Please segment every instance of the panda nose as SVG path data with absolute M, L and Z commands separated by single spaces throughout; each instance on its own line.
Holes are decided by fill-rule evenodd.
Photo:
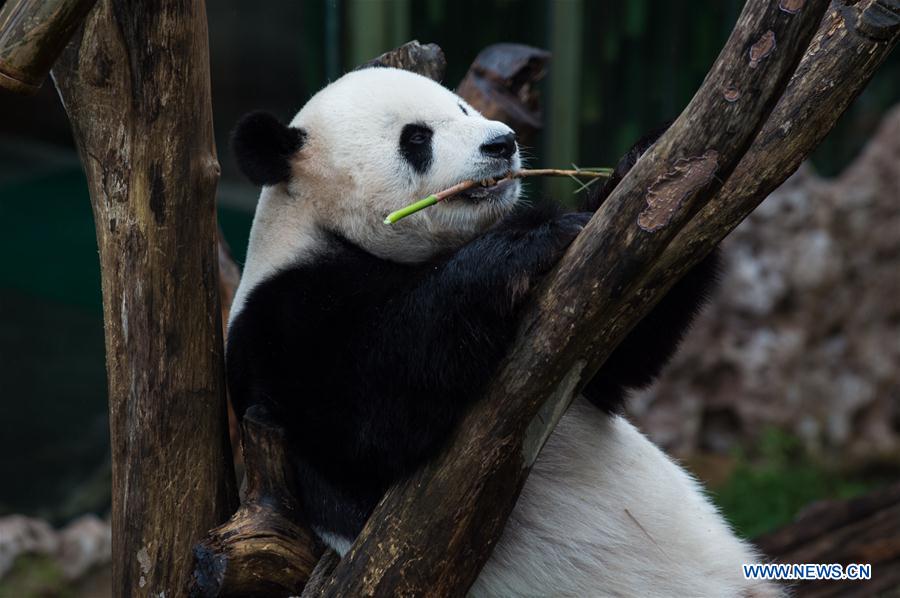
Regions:
M 508 159 L 512 157 L 516 150 L 515 134 L 511 133 L 497 136 L 491 139 L 480 147 L 482 153 L 487 156 L 493 158 L 497 158 Z

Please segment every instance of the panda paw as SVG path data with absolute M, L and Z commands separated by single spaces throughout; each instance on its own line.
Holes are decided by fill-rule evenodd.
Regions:
M 588 223 L 593 214 L 585 212 L 581 213 L 571 213 L 558 216 L 531 231 L 520 240 L 520 247 L 513 249 L 523 262 L 521 266 L 532 275 L 542 275 L 547 273 L 559 260 L 569 246 Z
M 507 222 L 474 241 L 454 256 L 447 271 L 458 277 L 465 277 L 465 285 L 477 287 L 485 291 L 478 295 L 482 298 L 489 295 L 498 298 L 497 304 L 507 307 L 518 305 L 533 287 L 535 283 L 555 266 L 568 247 L 590 220 L 592 213 L 571 213 L 560 215 L 550 215 L 540 220 Z
M 587 212 L 576 212 L 562 215 L 553 220 L 550 224 L 558 230 L 561 239 L 566 248 L 584 228 L 594 214 Z

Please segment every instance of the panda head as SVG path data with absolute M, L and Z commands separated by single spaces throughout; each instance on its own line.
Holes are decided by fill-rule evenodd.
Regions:
M 379 67 L 350 72 L 314 95 L 287 126 L 268 113 L 256 112 L 243 117 L 235 131 L 232 145 L 239 167 L 253 183 L 264 187 L 254 228 L 262 221 L 284 229 L 286 221 L 303 227 L 308 236 L 317 230 L 336 232 L 377 256 L 401 262 L 416 262 L 461 245 L 514 208 L 521 190 L 517 180 L 475 189 L 463 197 L 442 203 L 387 227 L 382 221 L 388 213 L 465 180 L 499 178 L 521 167 L 520 158 L 513 131 L 501 122 L 488 120 L 455 94 L 430 79 L 403 70 Z M 256 245 L 265 244 L 267 240 L 257 231 Z

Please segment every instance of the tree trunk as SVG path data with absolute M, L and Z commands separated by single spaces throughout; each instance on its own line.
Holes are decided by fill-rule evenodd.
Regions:
M 437 44 L 422 44 L 415 39 L 402 45 L 360 65 L 357 69 L 367 68 L 375 66 L 389 67 L 408 70 L 437 81 L 442 80 L 446 69 L 446 60 L 442 49 Z
M 112 458 L 113 594 L 119 595 L 183 596 L 191 569 L 190 548 L 207 530 L 225 520 L 234 509 L 236 496 L 226 420 L 216 245 L 215 189 L 219 172 L 212 129 L 205 3 L 166 0 L 150 3 L 104 0 L 96 6 L 52 72 L 71 122 L 91 193 L 101 264 L 109 394 Z

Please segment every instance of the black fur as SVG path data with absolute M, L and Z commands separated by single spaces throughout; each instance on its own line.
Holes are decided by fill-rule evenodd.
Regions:
M 430 167 L 433 157 L 433 150 L 432 143 L 433 131 L 427 126 L 420 124 L 407 124 L 402 128 L 399 144 L 399 152 L 415 171 L 420 174 L 424 174 Z
M 287 268 L 254 288 L 230 327 L 227 354 L 229 389 L 239 415 L 252 405 L 264 405 L 286 428 L 297 470 L 303 511 L 316 529 L 354 538 L 385 490 L 435 454 L 473 398 L 480 395 L 515 334 L 519 309 L 536 281 L 551 268 L 591 216 L 589 212 L 561 215 L 551 206 L 541 205 L 517 212 L 460 249 L 423 265 L 400 264 L 377 258 L 334 233 L 327 244 L 328 252 L 304 263 Z M 618 408 L 625 388 L 643 385 L 657 374 L 704 298 L 715 262 L 705 262 L 673 290 L 615 351 L 585 391 L 594 403 L 610 412 Z M 623 167 L 626 172 L 641 153 L 636 152 Z M 603 196 L 591 198 L 598 206 Z
M 231 145 L 239 167 L 245 176 L 257 186 L 272 185 L 288 181 L 291 175 L 290 158 L 301 149 L 307 136 L 303 130 L 286 126 L 270 113 L 258 111 L 247 114 L 241 118 L 232 134 Z
M 517 312 L 533 281 L 551 268 L 587 221 L 590 214 L 555 215 L 552 211 L 531 209 L 515 215 L 447 257 L 426 264 L 406 265 L 379 259 L 334 234 L 329 245 L 332 251 L 310 263 L 287 269 L 255 288 L 229 330 L 227 368 L 231 397 L 239 414 L 252 404 L 262 404 L 284 423 L 296 457 L 304 513 L 316 527 L 353 538 L 385 490 L 436 452 L 471 399 L 478 396 L 515 332 Z
M 685 333 L 707 300 L 717 281 L 720 260 L 717 248 L 683 277 L 650 312 L 644 319 L 639 322 L 613 352 L 598 372 L 582 391 L 583 395 L 596 406 L 610 413 L 621 412 L 628 389 L 646 387 L 657 377 L 673 355 Z

